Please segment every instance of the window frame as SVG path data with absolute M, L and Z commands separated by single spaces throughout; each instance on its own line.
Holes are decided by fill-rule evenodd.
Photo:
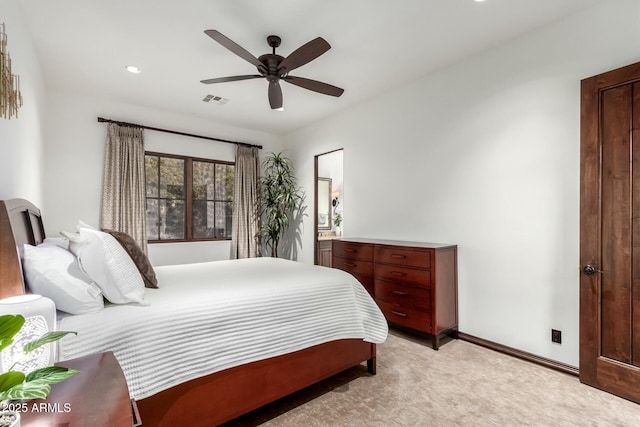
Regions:
M 150 151 L 145 151 L 145 155 L 160 157 L 179 159 L 184 161 L 184 179 L 185 197 L 184 201 L 185 207 L 185 238 L 181 239 L 171 239 L 147 240 L 147 243 L 154 244 L 161 243 L 175 243 L 196 242 L 219 241 L 230 241 L 232 237 L 217 237 L 193 238 L 193 161 L 234 166 L 234 178 L 235 176 L 235 162 L 206 158 L 165 153 Z M 145 189 L 145 202 L 148 198 L 155 199 L 152 197 L 147 197 Z M 158 196 L 155 200 L 162 200 Z M 146 189 L 146 177 L 145 179 L 145 187 Z

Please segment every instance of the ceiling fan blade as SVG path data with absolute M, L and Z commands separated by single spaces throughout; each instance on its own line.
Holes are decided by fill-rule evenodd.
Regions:
M 282 91 L 278 80 L 269 82 L 268 95 L 271 109 L 283 109 L 283 98 Z
M 235 54 L 256 66 L 257 67 L 266 71 L 265 67 L 256 57 L 236 43 L 216 30 L 205 30 L 204 32 L 210 37 L 217 42 Z
M 201 83 L 208 84 L 228 82 L 244 80 L 259 78 L 260 78 L 264 77 L 261 75 L 240 75 L 236 76 L 232 76 L 219 78 L 215 78 L 203 80 L 201 80 Z
M 331 47 L 328 42 L 321 37 L 319 37 L 303 45 L 294 51 L 283 60 L 278 66 L 278 70 L 281 74 L 284 72 L 288 72 L 308 63 L 328 51 Z
M 342 95 L 344 91 L 344 89 L 325 83 L 318 81 L 310 79 L 300 77 L 292 76 L 288 76 L 283 79 L 287 82 L 306 89 L 314 91 L 323 94 L 338 97 Z

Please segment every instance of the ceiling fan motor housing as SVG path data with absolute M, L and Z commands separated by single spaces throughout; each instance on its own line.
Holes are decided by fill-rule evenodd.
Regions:
M 262 73 L 269 81 L 276 80 L 285 77 L 286 72 L 281 74 L 278 70 L 278 66 L 285 58 L 281 56 L 276 54 L 264 54 L 257 59 L 265 66 L 266 70 L 266 74 L 258 67 L 258 71 Z

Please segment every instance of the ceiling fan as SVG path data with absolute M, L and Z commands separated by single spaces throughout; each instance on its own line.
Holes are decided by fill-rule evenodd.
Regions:
M 267 43 L 273 49 L 272 53 L 262 55 L 257 58 L 249 52 L 216 30 L 206 30 L 205 33 L 214 40 L 235 54 L 256 66 L 258 74 L 233 76 L 203 80 L 201 82 L 207 84 L 219 83 L 260 78 L 266 78 L 268 82 L 268 96 L 271 109 L 281 110 L 283 106 L 283 99 L 282 90 L 279 82 L 282 80 L 297 86 L 323 94 L 338 97 L 342 95 L 344 89 L 315 80 L 289 75 L 289 72 L 304 65 L 322 55 L 331 48 L 328 42 L 321 37 L 316 38 L 298 48 L 285 58 L 275 53 L 276 48 L 280 46 L 281 38 L 274 35 L 267 36 Z

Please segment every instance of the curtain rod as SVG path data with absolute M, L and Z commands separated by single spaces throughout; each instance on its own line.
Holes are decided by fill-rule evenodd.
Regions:
M 136 127 L 156 131 L 179 135 L 222 142 L 227 143 L 244 146 L 251 147 L 255 147 L 259 149 L 264 148 L 260 145 L 257 145 L 241 142 L 222 139 L 177 131 L 154 127 L 131 123 L 102 118 L 98 116 L 97 121 L 101 123 L 111 123 L 123 126 Z

